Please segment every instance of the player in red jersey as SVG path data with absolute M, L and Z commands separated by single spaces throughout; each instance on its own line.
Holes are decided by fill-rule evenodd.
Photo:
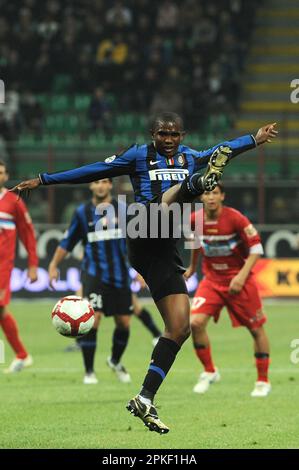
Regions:
M 257 231 L 248 219 L 238 211 L 232 208 L 223 206 L 225 195 L 222 184 L 218 184 L 213 191 L 204 193 L 201 197 L 204 206 L 203 210 L 192 214 L 192 223 L 197 216 L 203 218 L 203 233 L 200 239 L 200 248 L 192 250 L 190 266 L 185 274 L 186 278 L 190 277 L 196 270 L 199 255 L 202 254 L 204 278 L 199 284 L 193 300 L 191 312 L 191 326 L 193 343 L 197 357 L 204 366 L 204 370 L 194 388 L 194 392 L 205 393 L 211 384 L 220 380 L 220 375 L 212 360 L 211 349 L 208 335 L 206 329 L 211 316 L 217 323 L 222 307 L 226 307 L 230 316 L 233 327 L 244 326 L 248 329 L 254 339 L 254 348 L 258 378 L 251 396 L 267 396 L 271 389 L 268 379 L 269 355 L 269 342 L 263 326 L 266 320 L 252 270 L 257 261 L 263 253 L 260 237 Z
M 11 274 L 14 264 L 16 241 L 16 235 L 18 234 L 28 253 L 28 277 L 31 283 L 37 280 L 37 269 L 38 261 L 36 251 L 36 244 L 33 226 L 25 205 L 14 193 L 8 191 L 4 186 L 8 179 L 8 175 L 5 163 L 0 160 L 0 325 L 9 343 L 16 354 L 16 357 L 8 368 L 3 371 L 8 373 L 20 371 L 25 367 L 30 366 L 33 362 L 32 358 L 28 353 L 20 339 L 16 321 L 7 308 L 10 300 L 10 280 Z

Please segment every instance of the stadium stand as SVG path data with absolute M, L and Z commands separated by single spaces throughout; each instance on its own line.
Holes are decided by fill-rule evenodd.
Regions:
M 184 115 L 188 129 L 200 131 L 201 140 L 194 136 L 194 144 L 208 142 L 218 133 L 223 135 L 231 125 L 238 103 L 239 84 L 244 64 L 243 59 L 247 51 L 258 1 L 226 0 L 222 2 L 190 0 L 179 1 L 169 0 L 91 1 L 81 2 L 48 0 L 43 6 L 35 0 L 10 2 L 0 17 L 1 61 L 1 75 L 15 95 L 8 97 L 15 109 L 13 116 L 5 117 L 10 126 L 12 137 L 19 139 L 18 147 L 66 144 L 76 144 L 82 140 L 91 147 L 104 148 L 110 142 L 112 128 L 117 141 L 124 145 L 146 131 L 146 115 L 150 112 L 159 111 L 164 102 Z M 95 90 L 100 88 L 99 108 L 104 107 L 109 119 L 98 119 L 94 126 L 92 113 L 100 112 L 94 99 Z

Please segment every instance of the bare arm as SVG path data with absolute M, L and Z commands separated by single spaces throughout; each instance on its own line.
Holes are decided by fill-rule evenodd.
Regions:
M 184 276 L 186 280 L 190 278 L 196 271 L 200 254 L 200 250 L 198 249 L 192 249 L 191 252 L 191 257 L 190 264 L 185 273 L 184 272 Z
M 63 260 L 65 259 L 68 254 L 68 251 L 59 246 L 58 246 L 49 265 L 48 271 L 49 277 L 49 283 L 51 288 L 54 289 L 53 281 L 57 281 L 59 276 L 58 267 Z
M 232 294 L 238 294 L 242 289 L 252 269 L 260 257 L 260 254 L 250 254 L 246 260 L 245 263 L 237 275 L 231 280 L 229 288 L 229 293 Z

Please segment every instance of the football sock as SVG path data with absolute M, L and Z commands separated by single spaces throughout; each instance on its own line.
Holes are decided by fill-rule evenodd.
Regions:
M 162 333 L 161 332 L 156 325 L 152 317 L 148 311 L 144 308 L 143 308 L 139 316 L 136 317 L 139 318 L 139 319 L 148 330 L 152 333 L 153 337 L 157 337 L 161 336 Z
M 198 344 L 194 344 L 194 347 L 196 355 L 203 365 L 206 372 L 215 372 L 215 367 L 213 363 L 211 352 L 211 348 L 210 346 L 206 347 L 203 345 Z
M 116 327 L 114 330 L 112 342 L 112 351 L 111 360 L 114 364 L 118 364 L 127 346 L 129 338 L 130 331 L 129 329 L 121 328 Z
M 96 350 L 97 342 L 97 329 L 93 328 L 92 328 L 89 333 L 78 339 L 77 341 L 80 345 L 83 357 L 85 369 L 88 374 L 93 372 L 94 370 L 94 359 Z
M 268 382 L 268 371 L 270 362 L 269 355 L 268 353 L 256 353 L 255 356 L 256 361 L 256 365 L 258 376 L 257 380 L 259 381 Z
M 202 176 L 195 172 L 192 176 L 188 176 L 182 183 L 178 194 L 178 200 L 184 202 L 189 202 L 193 201 L 196 197 L 202 194 L 205 190 L 203 186 L 202 177 Z
M 177 354 L 181 347 L 173 340 L 167 338 L 161 337 L 158 342 L 153 351 L 151 358 L 151 362 L 146 376 L 144 380 L 142 389 L 139 395 L 152 401 L 156 393 L 175 360 Z
M 20 359 L 24 359 L 28 356 L 28 352 L 26 350 L 19 336 L 18 330 L 17 323 L 14 317 L 10 313 L 6 313 L 0 321 L 0 324 L 9 343 L 12 348 L 16 354 L 16 357 Z

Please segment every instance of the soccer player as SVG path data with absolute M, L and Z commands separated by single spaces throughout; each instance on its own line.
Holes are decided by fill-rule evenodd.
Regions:
M 107 357 L 107 365 L 114 371 L 121 382 L 126 383 L 131 381 L 130 375 L 120 361 L 128 343 L 129 336 L 130 316 L 133 312 L 132 294 L 130 288 L 130 280 L 125 237 L 117 220 L 122 217 L 121 211 L 126 214 L 126 207 L 124 203 L 118 206 L 117 201 L 111 196 L 112 181 L 109 177 L 89 184 L 92 195 L 91 200 L 85 204 L 80 205 L 75 212 L 68 230 L 57 248 L 49 265 L 49 274 L 50 284 L 53 288 L 53 281 L 58 279 L 58 267 L 65 257 L 73 250 L 77 243 L 82 242 L 84 246 L 84 256 L 82 264 L 82 296 L 87 298 L 95 311 L 95 325 L 88 334 L 78 340 L 82 351 L 85 368 L 84 384 L 96 384 L 98 381 L 94 371 L 94 360 L 96 349 L 97 332 L 102 314 L 114 317 L 115 325 L 113 336 L 111 357 Z M 113 214 L 107 209 L 110 204 L 116 210 Z M 102 212 L 98 209 L 101 203 Z M 106 216 L 103 210 L 107 207 Z
M 151 131 L 152 142 L 148 144 L 133 145 L 123 153 L 108 158 L 103 162 L 94 163 L 72 170 L 50 174 L 45 172 L 33 179 L 21 182 L 11 189 L 17 191 L 30 190 L 42 185 L 69 183 L 84 183 L 120 175 L 130 175 L 136 202 L 142 204 L 150 218 L 151 209 L 154 204 L 163 203 L 164 207 L 170 206 L 175 202 L 179 203 L 192 201 L 206 190 L 212 190 L 222 175 L 225 166 L 232 158 L 243 152 L 270 141 L 278 135 L 274 124 L 267 125 L 258 130 L 255 136 L 247 135 L 217 145 L 205 151 L 197 151 L 182 144 L 185 134 L 182 118 L 174 113 L 166 112 L 158 115 L 152 122 Z M 172 365 L 182 345 L 190 335 L 190 309 L 188 293 L 183 275 L 184 269 L 177 250 L 175 237 L 163 238 L 137 237 L 127 236 L 130 264 L 144 277 L 165 324 L 165 330 L 154 349 L 149 367 L 139 394 L 128 403 L 127 408 L 131 413 L 140 418 L 149 429 L 162 434 L 166 433 L 170 430 L 158 417 L 156 409 L 153 404 L 153 399 Z
M 220 381 L 220 374 L 213 362 L 210 343 L 207 331 L 207 325 L 212 316 L 217 323 L 223 306 L 227 308 L 233 327 L 245 326 L 253 337 L 257 374 L 257 380 L 250 396 L 257 397 L 263 397 L 269 394 L 271 387 L 268 378 L 269 356 L 269 342 L 263 326 L 266 320 L 252 270 L 263 252 L 260 237 L 257 231 L 248 219 L 238 211 L 230 207 L 223 206 L 225 195 L 222 184 L 218 183 L 215 189 L 209 192 L 204 192 L 201 198 L 205 208 L 191 215 L 193 225 L 197 217 L 203 220 L 203 232 L 200 238 L 201 242 L 201 247 L 192 251 L 190 268 L 184 273 L 187 279 L 195 272 L 200 254 L 202 255 L 204 278 L 199 284 L 194 297 L 191 309 L 191 329 L 195 353 L 205 369 L 193 390 L 200 394 L 206 393 L 211 384 Z
M 31 283 L 37 281 L 37 269 L 38 261 L 36 251 L 36 244 L 33 226 L 25 204 L 15 194 L 8 191 L 5 187 L 8 177 L 6 165 L 3 161 L 0 161 L 0 324 L 6 337 L 16 356 L 8 368 L 3 371 L 7 373 L 12 373 L 20 371 L 25 367 L 31 366 L 33 362 L 32 357 L 28 353 L 20 338 L 18 331 L 17 323 L 15 319 L 8 309 L 11 294 L 10 289 L 10 280 L 15 258 L 16 239 L 18 234 L 28 253 L 28 270 L 27 275 Z

